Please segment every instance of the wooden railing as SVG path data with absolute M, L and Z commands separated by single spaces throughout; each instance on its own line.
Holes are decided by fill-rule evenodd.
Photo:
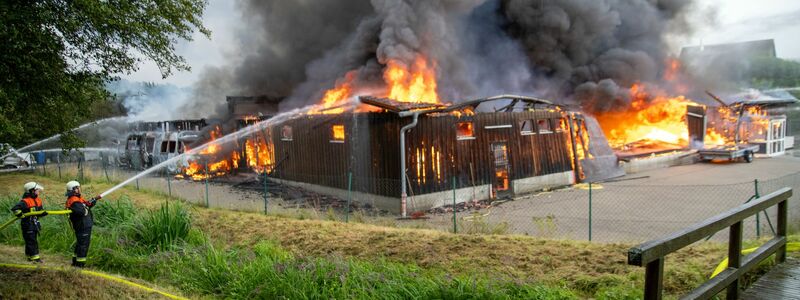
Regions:
M 632 248 L 628 252 L 628 265 L 646 266 L 645 275 L 644 299 L 661 299 L 663 286 L 664 258 L 665 256 L 713 234 L 727 227 L 731 228 L 728 249 L 728 268 L 713 278 L 707 281 L 683 297 L 683 299 L 709 299 L 727 287 L 727 299 L 738 299 L 740 286 L 739 281 L 743 275 L 772 254 L 776 254 L 776 260 L 779 264 L 785 261 L 786 251 L 787 217 L 787 203 L 793 192 L 790 188 L 784 188 L 706 220 L 691 227 L 674 233 L 664 238 L 647 242 Z M 777 231 L 775 237 L 741 260 L 743 220 L 777 204 L 778 208 L 777 217 Z

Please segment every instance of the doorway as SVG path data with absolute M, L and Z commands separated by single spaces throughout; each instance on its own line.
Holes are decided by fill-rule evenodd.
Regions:
M 507 194 L 510 190 L 510 166 L 508 152 L 507 142 L 496 142 L 491 144 L 491 150 L 494 157 L 494 162 L 495 178 L 493 188 L 496 192 L 496 196 L 500 196 L 502 194 Z

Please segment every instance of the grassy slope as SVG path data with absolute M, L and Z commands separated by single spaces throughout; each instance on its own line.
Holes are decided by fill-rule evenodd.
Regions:
M 273 240 L 296 255 L 314 257 L 353 257 L 369 261 L 387 260 L 393 262 L 410 263 L 455 274 L 488 274 L 492 276 L 507 277 L 519 282 L 543 282 L 567 287 L 590 295 L 605 286 L 632 286 L 642 284 L 643 268 L 626 266 L 626 251 L 632 245 L 545 240 L 521 236 L 457 235 L 435 231 L 391 228 L 360 224 L 346 224 L 314 220 L 299 220 L 266 216 L 255 213 L 232 212 L 198 207 L 194 210 L 195 224 L 213 240 L 229 247 L 249 247 L 262 240 Z M 668 294 L 676 294 L 687 291 L 706 278 L 725 253 L 723 246 L 711 244 L 686 249 L 668 257 L 665 286 Z M 112 195 L 110 200 L 126 193 L 139 207 L 154 208 L 164 201 L 164 196 L 127 188 Z M 7 191 L 15 191 L 34 176 L 16 174 L 0 176 L 0 187 Z M 63 183 L 49 179 L 37 177 L 47 188 L 45 201 L 63 201 L 58 193 Z M 111 185 L 103 183 L 84 184 L 88 195 L 105 190 Z
M 23 269 L 7 267 L 0 267 L 0 299 L 53 299 L 53 295 L 58 295 L 58 298 L 67 299 L 149 299 L 160 298 L 160 295 L 101 278 L 83 274 L 71 269 L 60 270 L 42 269 Z M 20 255 L 18 247 L 0 245 L 0 254 L 3 263 L 27 264 Z M 57 256 L 48 256 L 43 266 L 61 269 L 70 263 L 67 259 Z

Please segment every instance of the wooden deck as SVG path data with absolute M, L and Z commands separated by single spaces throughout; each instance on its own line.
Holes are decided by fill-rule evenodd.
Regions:
M 800 299 L 800 260 L 796 259 L 787 258 L 786 262 L 773 267 L 769 272 L 761 277 L 742 294 L 741 299 Z

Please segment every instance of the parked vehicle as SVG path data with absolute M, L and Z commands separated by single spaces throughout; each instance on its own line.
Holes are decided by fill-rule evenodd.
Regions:
M 131 169 L 144 170 L 183 153 L 186 148 L 186 145 L 195 142 L 199 136 L 199 132 L 195 131 L 175 131 L 171 132 L 155 131 L 146 131 L 133 133 L 128 135 L 124 144 L 121 144 L 120 164 Z M 171 172 L 177 172 L 177 167 L 174 163 L 166 167 Z
M 12 147 L 8 144 L 1 144 L 0 148 L 3 154 L 0 158 L 0 163 L 3 169 L 15 169 L 26 168 L 30 167 L 34 163 L 30 153 L 24 152 L 18 152 Z

